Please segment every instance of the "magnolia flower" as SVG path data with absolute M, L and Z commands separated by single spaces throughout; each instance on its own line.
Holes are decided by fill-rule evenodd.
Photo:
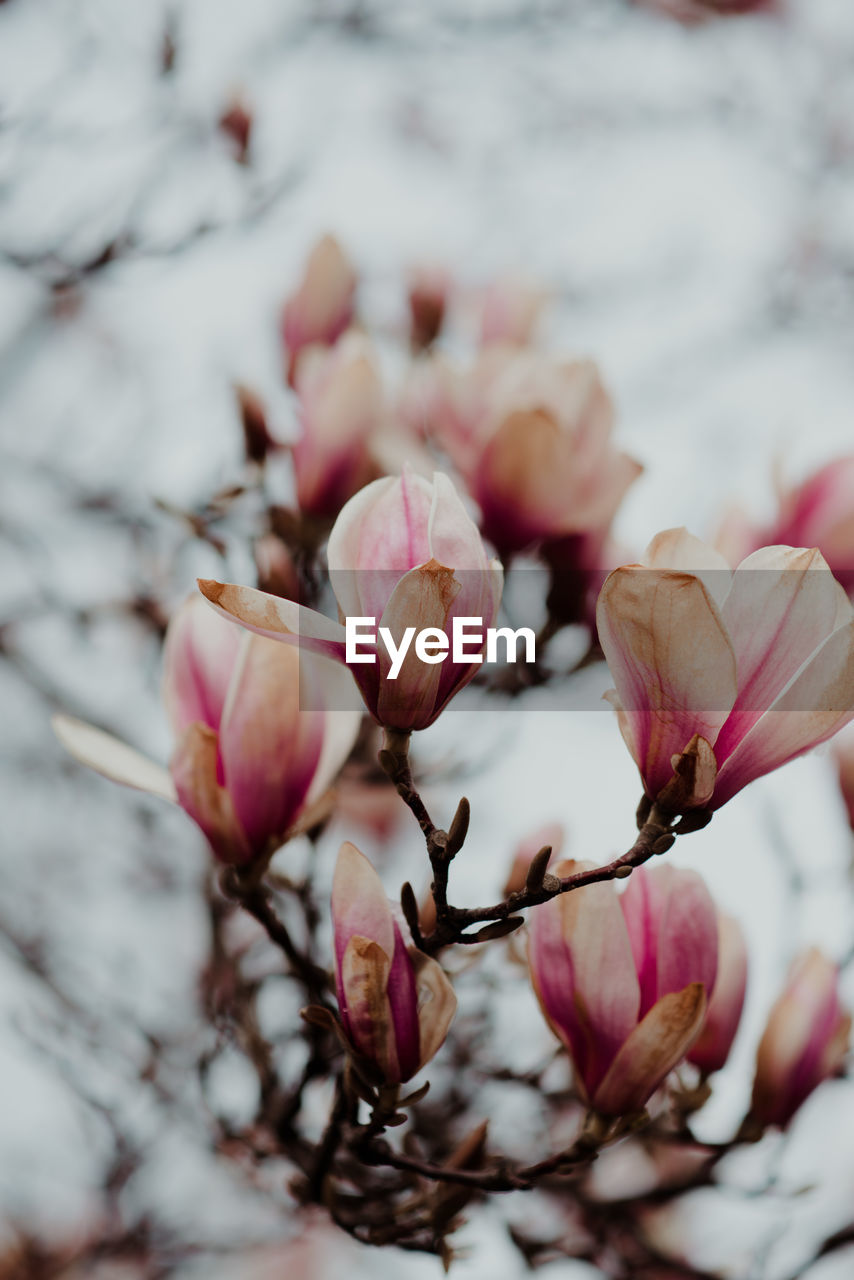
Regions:
M 205 833 L 218 860 L 237 865 L 270 854 L 288 838 L 299 819 L 308 819 L 313 805 L 324 794 L 353 745 L 359 720 L 352 712 L 324 711 L 321 699 L 329 673 L 320 671 L 314 658 L 301 662 L 297 653 L 225 625 L 194 595 L 178 611 L 169 624 L 164 650 L 164 699 L 176 742 L 168 771 L 98 729 L 64 716 L 55 717 L 55 729 L 62 743 L 77 759 L 111 779 L 180 804 Z M 304 702 L 320 709 L 301 710 Z
M 334 517 L 348 499 L 376 474 L 369 451 L 369 440 L 380 424 L 384 410 L 382 388 L 371 345 L 362 335 L 350 331 L 330 349 L 318 346 L 309 347 L 303 353 L 293 382 L 299 402 L 298 412 L 302 433 L 292 450 L 298 504 L 301 512 L 319 517 Z
M 349 667 L 369 711 L 385 727 L 405 732 L 428 726 L 480 667 L 477 659 L 456 660 L 449 650 L 442 661 L 423 661 L 412 644 L 413 635 L 431 628 L 438 638 L 449 637 L 454 618 L 477 618 L 486 629 L 495 620 L 502 590 L 503 573 L 498 561 L 488 561 L 479 535 L 448 478 L 438 472 L 431 483 L 406 471 L 402 477 L 380 479 L 365 487 L 345 505 L 333 527 L 328 544 L 330 579 L 343 618 L 374 618 L 378 629 L 385 629 L 398 655 L 395 659 L 385 644 L 377 644 L 374 654 L 364 653 Z M 344 664 L 347 652 L 345 626 L 314 611 L 246 587 L 203 580 L 198 584 L 206 599 L 223 613 L 256 633 L 308 648 Z
M 532 979 L 544 1016 L 571 1056 L 580 1093 L 593 1109 L 604 1115 L 621 1115 L 640 1111 L 670 1071 L 683 1059 L 700 1031 L 716 977 L 718 961 L 718 926 L 715 906 L 701 878 L 694 872 L 664 866 L 651 871 L 643 867 L 634 870 L 626 893 L 618 894 L 612 882 L 595 883 L 555 897 L 533 910 L 529 925 L 529 962 Z M 555 874 L 565 876 L 593 865 L 569 861 L 559 864 Z
M 609 696 L 616 707 L 623 736 L 640 771 L 647 796 L 678 812 L 691 808 L 717 809 L 748 783 L 825 741 L 854 716 L 854 610 L 818 551 L 768 546 L 748 556 L 733 573 L 720 555 L 682 530 L 670 530 L 655 537 L 641 563 L 620 567 L 605 580 L 596 611 L 599 636 L 616 688 Z M 676 784 L 673 773 L 681 758 L 692 763 Z
M 603 538 L 628 488 L 642 471 L 639 464 L 612 446 L 613 406 L 594 363 L 586 360 L 557 362 L 533 352 L 513 353 L 502 347 L 485 351 L 466 375 L 438 361 L 434 368 L 435 386 L 425 405 L 433 418 L 436 435 L 457 466 L 482 513 L 482 529 L 503 555 L 538 541 L 593 531 Z
M 333 879 L 332 899 L 337 997 L 344 1030 L 355 1052 L 374 1066 L 386 1084 L 406 1082 L 433 1057 L 443 1043 L 457 1007 L 453 988 L 437 962 L 406 943 L 379 878 L 367 858 L 352 844 L 346 841 L 341 847 Z
M 717 547 L 730 558 L 734 559 L 764 545 L 780 543 L 796 546 L 815 546 L 821 551 L 834 575 L 848 592 L 854 591 L 854 454 L 833 460 L 805 479 L 799 486 L 787 487 L 778 480 L 778 510 L 773 520 L 763 527 L 751 523 L 739 508 L 729 510 L 716 539 Z
M 282 335 L 293 365 L 293 360 L 305 346 L 315 343 L 332 344 L 349 326 L 353 317 L 356 277 L 352 266 L 337 241 L 327 234 L 313 248 L 308 258 L 300 285 L 285 303 L 282 315 Z
M 509 276 L 494 281 L 483 292 L 481 304 L 481 342 L 484 346 L 492 344 L 508 344 L 524 346 L 531 341 L 539 319 L 545 298 L 542 290 L 524 279 Z
M 785 989 L 773 1007 L 758 1048 L 750 1116 L 761 1128 L 771 1125 L 785 1127 L 808 1096 L 823 1081 L 841 1070 L 848 1047 L 851 1019 L 841 1006 L 838 993 L 838 970 L 818 949 L 813 948 L 797 958 L 791 967 Z
M 705 1076 L 721 1069 L 726 1063 L 740 1022 L 745 997 L 747 977 L 747 953 L 744 937 L 739 925 L 732 917 L 720 915 L 718 919 L 718 964 L 717 975 L 702 1030 L 687 1056 L 688 1060 L 699 1068 Z

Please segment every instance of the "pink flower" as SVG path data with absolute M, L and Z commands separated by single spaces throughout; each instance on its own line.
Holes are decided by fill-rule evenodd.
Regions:
M 102 731 L 66 717 L 56 717 L 55 727 L 60 740 L 79 760 L 113 780 L 178 802 L 205 833 L 218 860 L 239 865 L 272 854 L 291 834 L 295 824 L 323 794 L 351 749 L 359 725 L 354 713 L 300 709 L 303 699 L 321 708 L 317 659 L 301 662 L 297 653 L 225 625 L 194 595 L 178 611 L 169 624 L 164 651 L 164 699 L 176 742 L 168 772 Z
M 523 346 L 531 341 L 539 319 L 544 300 L 544 292 L 530 282 L 520 278 L 509 276 L 493 281 L 483 292 L 481 316 L 481 343 L 485 346 L 495 344 L 509 344 Z
M 612 881 L 595 884 L 560 895 L 535 908 L 529 923 L 529 962 L 533 983 L 547 1022 L 569 1051 L 580 1092 L 593 1109 L 607 1116 L 639 1112 L 667 1075 L 685 1056 L 703 1025 L 708 996 L 715 984 L 718 960 L 717 913 L 703 880 L 694 872 L 664 866 L 653 871 L 642 867 L 633 872 L 627 891 L 619 896 Z M 564 862 L 555 874 L 568 875 L 591 864 Z
M 785 989 L 771 1010 L 758 1050 L 751 1108 L 751 1118 L 763 1128 L 770 1125 L 785 1127 L 808 1096 L 820 1083 L 840 1071 L 847 1051 L 851 1020 L 839 1002 L 837 968 L 814 947 L 796 959 L 791 968 Z
M 763 527 L 752 526 L 741 511 L 729 512 L 717 542 L 723 552 L 739 547 L 742 555 L 760 546 L 779 543 L 797 546 L 815 546 L 820 550 L 834 574 L 848 592 L 854 591 L 854 454 L 832 460 L 798 485 L 790 488 L 778 485 L 778 512 L 769 524 Z
M 377 473 L 369 451 L 370 438 L 380 425 L 384 414 L 383 392 L 371 345 L 362 335 L 350 331 L 331 348 L 312 346 L 303 351 L 293 385 L 299 401 L 300 437 L 292 449 L 298 504 L 303 513 L 320 517 L 335 517 L 345 502 Z
M 623 736 L 640 771 L 647 795 L 677 813 L 692 808 L 717 809 L 750 782 L 825 741 L 854 716 L 854 610 L 818 551 L 769 546 L 752 554 L 732 572 L 722 557 L 683 530 L 669 530 L 653 539 L 642 563 L 620 567 L 605 580 L 596 611 L 599 636 L 616 688 L 609 696 L 616 707 Z M 691 768 L 674 782 L 674 769 L 685 752 Z
M 329 234 L 318 241 L 309 255 L 300 284 L 284 305 L 282 316 L 282 336 L 291 358 L 291 367 L 293 372 L 295 358 L 305 346 L 315 343 L 332 344 L 349 326 L 353 318 L 356 277 L 352 266 L 337 241 Z
M 455 658 L 450 637 L 454 618 L 478 618 L 477 632 L 492 625 L 497 614 L 503 579 L 500 563 L 488 561 L 479 535 L 448 478 L 437 472 L 432 483 L 407 471 L 402 477 L 381 479 L 365 487 L 345 505 L 334 525 L 327 545 L 330 579 L 343 618 L 374 618 L 377 631 L 384 628 L 397 651 L 396 659 L 384 643 L 365 644 L 361 657 L 376 660 L 354 662 L 350 669 L 370 713 L 383 726 L 405 732 L 429 726 L 457 692 L 479 671 L 476 642 L 467 645 L 465 659 Z M 201 580 L 199 586 L 208 601 L 224 614 L 261 635 L 301 645 L 344 663 L 347 651 L 345 626 L 314 611 L 246 587 Z M 422 660 L 412 638 L 427 629 L 435 631 L 436 649 L 446 651 L 443 660 Z
M 369 861 L 348 841 L 340 849 L 333 882 L 332 898 L 337 996 L 342 1022 L 348 1038 L 356 1053 L 373 1064 L 386 1084 L 406 1082 L 433 1057 L 443 1043 L 456 1009 L 456 999 L 450 983 L 438 963 L 413 947 L 407 947 L 380 880 Z
M 467 374 L 460 374 L 439 361 L 434 368 L 435 387 L 425 401 L 425 412 L 433 418 L 435 434 L 455 463 L 482 512 L 481 529 L 502 554 L 518 551 L 534 542 L 574 534 L 596 533 L 603 539 L 628 488 L 641 473 L 640 465 L 612 445 L 613 406 L 595 365 L 587 360 L 557 362 L 533 352 L 513 353 L 502 347 L 484 351 Z
M 747 953 L 743 934 L 738 923 L 731 917 L 721 914 L 718 919 L 718 966 L 717 975 L 702 1030 L 687 1056 L 688 1060 L 699 1068 L 705 1076 L 721 1069 L 727 1061 L 740 1021 L 745 997 L 747 977 Z

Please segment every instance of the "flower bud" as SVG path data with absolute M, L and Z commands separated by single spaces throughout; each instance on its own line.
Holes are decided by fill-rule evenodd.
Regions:
M 433 1057 L 443 1043 L 457 1007 L 453 988 L 438 963 L 406 943 L 380 880 L 369 861 L 348 841 L 340 849 L 333 882 L 332 898 L 337 996 L 343 1027 L 356 1054 L 371 1063 L 386 1084 L 406 1082 Z
M 271 854 L 289 835 L 297 821 L 326 789 L 352 746 L 359 720 L 352 713 L 323 710 L 321 683 L 329 674 L 318 670 L 316 658 L 301 660 L 297 652 L 227 626 L 194 595 L 182 606 L 169 624 L 164 650 L 164 700 L 176 741 L 168 774 L 107 734 L 61 716 L 55 724 L 61 740 L 79 759 L 112 779 L 177 801 L 200 826 L 219 861 L 239 865 Z M 301 710 L 302 701 L 318 709 Z
M 754 552 L 732 572 L 722 557 L 683 530 L 670 530 L 655 537 L 641 563 L 619 567 L 606 579 L 597 604 L 597 630 L 616 688 L 608 697 L 617 709 L 621 731 L 641 774 L 647 796 L 677 813 L 692 808 L 716 810 L 748 783 L 823 742 L 854 717 L 854 610 L 818 551 L 777 546 Z
M 805 1100 L 821 1082 L 835 1075 L 841 1070 L 848 1047 L 851 1019 L 841 1006 L 838 991 L 838 969 L 818 949 L 812 948 L 797 958 L 791 967 L 785 988 L 772 1009 L 758 1048 L 750 1116 L 762 1128 L 772 1125 L 785 1128 Z
M 298 413 L 302 434 L 292 449 L 298 505 L 302 513 L 318 517 L 335 517 L 345 502 L 377 473 L 369 452 L 370 437 L 380 425 L 384 410 L 382 388 L 370 343 L 362 335 L 352 332 L 342 337 L 331 350 L 314 345 L 303 352 L 295 377 L 295 389 L 299 403 Z
M 622 1115 L 640 1111 L 671 1070 L 684 1058 L 700 1031 L 716 977 L 718 938 L 715 906 L 701 878 L 694 872 L 664 866 L 652 871 L 643 867 L 633 871 L 627 891 L 619 896 L 612 881 L 594 884 L 557 896 L 532 911 L 529 927 L 529 963 L 533 983 L 547 1021 L 566 1047 L 575 1067 L 577 1086 L 590 1107 L 604 1115 Z M 565 877 L 591 864 L 564 862 L 554 872 Z
M 384 642 L 350 667 L 366 706 L 380 725 L 403 732 L 424 728 L 435 720 L 452 697 L 471 680 L 480 667 L 476 640 L 469 641 L 464 659 L 454 655 L 451 635 L 454 618 L 477 618 L 483 637 L 497 616 L 503 579 L 500 563 L 488 560 L 477 528 L 469 518 L 451 482 L 439 472 L 431 482 L 406 470 L 401 477 L 380 479 L 365 487 L 346 504 L 332 528 L 327 551 L 331 582 L 342 617 L 376 619 L 377 630 L 384 629 L 402 657 L 398 666 Z M 199 587 L 208 600 L 225 614 L 259 634 L 303 646 L 345 663 L 347 652 L 345 627 L 308 609 L 245 587 L 202 580 Z M 419 657 L 411 637 L 429 628 L 447 639 L 443 660 L 428 662 Z M 403 652 L 405 633 L 409 633 L 409 647 Z
M 222 134 L 230 140 L 235 160 L 240 164 L 247 164 L 249 157 L 249 150 L 253 125 L 253 113 L 242 96 L 235 95 L 220 117 L 218 126 Z
M 337 241 L 327 234 L 313 248 L 306 263 L 303 277 L 298 287 L 285 304 L 282 315 L 282 336 L 289 355 L 291 376 L 295 373 L 296 358 L 305 346 L 315 343 L 330 345 L 348 328 L 353 318 L 356 278 L 354 270 Z
M 720 915 L 718 921 L 718 964 L 717 975 L 703 1026 L 699 1036 L 687 1056 L 688 1061 L 697 1066 L 705 1076 L 722 1068 L 726 1063 L 740 1022 L 745 996 L 747 977 L 747 951 L 741 928 L 732 917 Z
M 452 281 L 448 272 L 439 267 L 422 267 L 411 271 L 408 292 L 408 300 L 410 315 L 410 343 L 414 352 L 422 351 L 431 346 L 441 332 Z
M 586 360 L 558 362 L 535 353 L 493 348 L 484 351 L 467 374 L 460 374 L 441 361 L 434 364 L 433 387 L 423 394 L 425 413 L 432 417 L 434 432 L 453 460 L 482 512 L 481 529 L 503 555 L 520 550 L 535 542 L 575 534 L 595 534 L 601 543 L 628 488 L 640 474 L 640 465 L 614 447 L 612 437 L 614 410 L 595 364 Z
M 544 825 L 521 841 L 515 851 L 509 874 L 504 887 L 505 898 L 512 893 L 522 891 L 525 887 L 531 862 L 544 847 L 549 846 L 552 851 L 551 857 L 556 861 L 560 858 L 564 837 L 563 825 L 555 822 Z
M 834 459 L 797 486 L 783 491 L 780 496 L 778 514 L 772 524 L 758 535 L 763 543 L 780 543 L 818 547 L 835 576 L 849 593 L 854 589 L 854 455 Z
M 495 281 L 483 291 L 481 309 L 481 345 L 504 344 L 524 346 L 531 341 L 539 319 L 544 299 L 543 291 L 524 279 L 508 276 Z

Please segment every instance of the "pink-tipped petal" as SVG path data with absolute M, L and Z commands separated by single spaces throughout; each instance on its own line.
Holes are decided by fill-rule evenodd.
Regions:
M 737 922 L 729 916 L 719 916 L 718 972 L 703 1027 L 687 1058 L 706 1075 L 723 1068 L 727 1060 L 740 1022 L 745 997 L 747 978 L 747 952 L 743 934 Z
M 696 733 L 713 744 L 734 703 L 737 692 L 736 664 L 732 647 L 719 612 L 702 581 L 690 574 L 644 568 L 637 565 L 616 569 L 604 583 L 597 606 L 597 628 L 622 709 L 621 726 L 650 796 L 655 797 L 673 777 L 672 756 L 681 754 Z
M 841 607 L 851 613 L 847 599 L 818 551 L 768 546 L 747 557 L 735 572 L 730 592 L 723 609 L 723 618 L 733 643 L 738 669 L 739 693 L 732 713 L 716 742 L 716 754 L 720 765 L 837 626 Z
M 703 986 L 707 999 L 711 999 L 716 980 L 718 967 L 718 922 L 715 904 L 702 878 L 694 871 L 663 866 L 665 894 L 659 928 L 658 953 L 658 997 L 680 991 L 691 984 L 699 983 Z
M 273 596 L 253 588 L 210 580 L 198 579 L 198 586 L 203 596 L 216 611 L 252 632 L 276 640 L 297 644 L 332 659 L 343 661 L 345 650 L 345 630 L 341 625 L 313 610 L 301 606 L 292 601 Z
M 816 652 L 803 670 L 739 743 L 720 769 L 712 805 L 717 808 L 748 783 L 804 753 L 832 736 L 854 717 L 854 621 L 836 630 Z
M 791 968 L 785 989 L 772 1009 L 758 1049 L 751 1112 L 760 1124 L 785 1127 L 808 1096 L 820 1083 L 841 1066 L 850 1030 L 850 1019 L 841 1008 L 838 995 L 838 973 L 836 967 L 815 947 L 796 959 Z
M 271 841 L 281 841 L 305 804 L 321 754 L 324 729 L 323 710 L 301 710 L 300 655 L 296 649 L 247 632 L 244 638 L 223 716 L 219 742 L 225 784 L 250 847 L 259 854 L 267 849 Z
M 568 1046 L 579 1075 L 589 1096 L 594 1092 L 618 1050 L 637 1021 L 640 995 L 629 939 L 613 884 L 594 884 L 563 895 L 535 908 L 530 923 L 530 966 L 536 990 L 547 1019 Z M 554 873 L 564 877 L 590 865 L 570 861 L 559 864 Z
M 405 1081 L 411 1078 L 418 1070 L 421 1064 L 420 1033 L 418 1006 L 418 994 L 412 961 L 397 923 L 393 921 L 394 939 L 394 949 L 387 984 L 388 1007 L 394 1036 L 400 1080 Z
M 228 687 L 240 643 L 240 634 L 205 606 L 201 596 L 195 594 L 185 601 L 169 622 L 163 649 L 163 696 L 174 735 L 177 740 L 190 724 L 198 721 L 217 731 L 219 727 Z
M 340 849 L 333 878 L 332 897 L 332 914 L 335 936 L 335 949 L 339 964 L 351 936 L 358 935 L 376 942 L 391 962 L 394 951 L 394 929 L 391 908 L 381 881 L 368 859 L 351 842 L 344 842 Z

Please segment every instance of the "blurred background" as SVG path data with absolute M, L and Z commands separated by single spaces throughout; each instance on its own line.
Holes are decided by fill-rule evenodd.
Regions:
M 284 1174 L 213 1154 L 208 1121 L 251 1113 L 253 1080 L 198 1012 L 197 979 L 208 958 L 207 850 L 185 817 L 83 773 L 52 739 L 48 716 L 59 708 L 97 723 L 164 761 L 170 741 L 158 694 L 161 624 L 200 574 L 254 582 L 250 542 L 264 500 L 288 501 L 287 465 L 253 489 L 234 385 L 252 387 L 278 440 L 299 433 L 284 369 L 279 313 L 319 235 L 332 231 L 357 267 L 360 313 L 376 337 L 388 386 L 398 387 L 408 271 L 424 263 L 444 266 L 463 299 L 509 273 L 544 291 L 539 340 L 546 351 L 594 357 L 617 405 L 616 440 L 646 468 L 617 515 L 616 535 L 637 553 L 660 528 L 681 524 L 709 536 L 734 502 L 761 522 L 773 514 L 775 469 L 792 483 L 851 447 L 854 374 L 854 13 L 844 0 L 790 0 L 759 13 L 700 22 L 690 3 L 644 7 L 615 0 L 362 0 L 191 0 L 131 6 L 108 0 L 8 0 L 0 5 L 0 831 L 0 1276 L 167 1276 L 259 1280 L 280 1275 L 438 1275 L 436 1259 L 371 1252 L 294 1216 Z M 722 1137 L 745 1102 L 756 1035 L 792 951 L 813 940 L 844 959 L 854 937 L 846 896 L 850 839 L 825 752 L 758 783 L 677 851 L 746 927 L 753 964 L 747 1017 L 730 1070 L 701 1124 Z M 455 876 L 461 901 L 485 882 L 500 889 L 514 843 L 545 821 L 565 824 L 568 854 L 604 861 L 631 843 L 638 779 L 609 713 L 550 714 L 536 691 L 517 705 L 465 721 L 474 831 Z M 734 1165 L 732 1194 L 684 1207 L 700 1264 L 744 1277 L 790 1277 L 818 1239 L 852 1216 L 854 1095 L 843 1081 L 811 1101 L 789 1138 Z M 466 1228 L 459 1279 L 525 1273 L 492 1208 Z M 464 721 L 450 716 L 422 735 L 424 757 L 438 768 L 430 799 L 450 812 L 460 785 L 440 772 Z M 529 1061 L 551 1043 L 532 1003 L 521 1012 L 531 1036 L 507 1051 Z M 297 1014 L 293 996 L 279 983 L 260 1010 L 269 1030 Z M 816 1280 L 849 1275 L 850 1258 L 834 1256 L 808 1272 Z M 405 822 L 394 855 L 402 865 L 424 855 Z M 594 1268 L 561 1260 L 542 1274 L 595 1276 Z M 100 1262 L 91 1240 L 125 1240 Z M 518 1194 L 501 1205 L 511 1219 L 527 1212 Z M 201 1078 L 194 1065 L 209 1050 L 213 1065 Z

